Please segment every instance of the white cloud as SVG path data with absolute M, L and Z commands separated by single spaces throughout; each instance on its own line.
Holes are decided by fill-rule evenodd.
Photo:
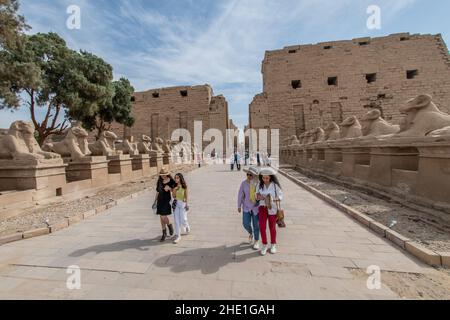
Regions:
M 230 104 L 230 117 L 238 119 L 238 126 L 245 126 L 249 105 L 254 95 L 260 92 L 262 87 L 261 64 L 265 50 L 277 49 L 287 45 L 314 42 L 334 40 L 344 34 L 356 37 L 370 32 L 364 29 L 367 5 L 376 4 L 382 6 L 385 21 L 395 21 L 396 16 L 419 0 L 366 0 L 362 1 L 348 0 L 223 0 L 214 2 L 206 1 L 209 11 L 207 16 L 196 16 L 197 12 L 192 12 L 199 2 L 187 1 L 181 3 L 187 14 L 169 14 L 143 0 L 109 2 L 104 0 L 93 1 L 81 0 L 62 0 L 46 6 L 37 1 L 23 0 L 22 4 L 28 20 L 33 27 L 33 32 L 54 30 L 61 34 L 73 48 L 81 48 L 95 53 L 103 57 L 114 66 L 116 77 L 127 76 L 138 90 L 183 84 L 211 84 L 216 94 L 224 94 Z M 82 30 L 72 31 L 65 28 L 66 8 L 70 4 L 78 4 L 82 9 Z M 114 2 L 114 9 L 108 8 Z

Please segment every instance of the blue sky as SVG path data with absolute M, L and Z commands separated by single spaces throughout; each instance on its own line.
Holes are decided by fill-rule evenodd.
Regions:
M 230 104 L 230 116 L 240 128 L 248 123 L 248 106 L 254 95 L 262 91 L 261 63 L 266 50 L 278 49 L 288 45 L 315 43 L 333 40 L 343 40 L 368 36 L 380 36 L 402 32 L 433 34 L 442 33 L 446 42 L 450 45 L 450 26 L 447 15 L 450 11 L 450 0 L 276 0 L 78 0 L 21 0 L 21 12 L 32 27 L 31 33 L 53 31 L 59 33 L 72 49 L 83 49 L 101 56 L 113 66 L 115 78 L 126 76 L 138 91 L 167 86 L 209 84 L 213 86 L 215 94 L 223 94 Z M 78 5 L 81 9 L 81 30 L 70 30 L 65 26 L 68 16 L 66 12 L 68 5 Z M 369 16 L 366 12 L 368 5 L 378 5 L 381 9 L 381 30 L 370 30 L 365 26 Z M 17 112 L 0 111 L 0 127 L 8 127 L 12 120 L 30 118 L 27 110 L 24 106 Z

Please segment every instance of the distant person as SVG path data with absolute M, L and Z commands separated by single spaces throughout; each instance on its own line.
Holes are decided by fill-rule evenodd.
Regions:
M 157 181 L 156 192 L 156 196 L 155 201 L 157 205 L 157 215 L 159 215 L 162 228 L 162 236 L 160 241 L 164 242 L 168 236 L 167 231 L 168 227 L 170 236 L 173 236 L 174 232 L 173 225 L 170 223 L 169 216 L 172 215 L 171 198 L 171 194 L 172 190 L 176 185 L 174 180 L 166 168 L 162 168 L 159 174 L 159 180 Z
M 257 164 L 259 168 L 261 165 L 261 156 L 259 152 L 258 151 L 256 156 L 257 158 Z
M 262 155 L 263 161 L 264 166 L 268 166 L 268 162 L 269 162 L 268 160 L 268 156 L 266 152 L 265 151 Z
M 175 238 L 174 243 L 176 244 L 180 242 L 181 238 L 181 228 L 184 228 L 186 233 L 190 234 L 190 227 L 188 221 L 187 212 L 189 211 L 188 202 L 188 188 L 183 175 L 179 173 L 175 175 L 175 183 L 176 185 L 173 189 L 173 195 L 174 201 L 173 206 L 174 210 L 175 232 Z
M 198 168 L 201 168 L 202 159 L 202 155 L 200 151 L 197 150 L 197 151 L 196 155 L 195 155 L 198 166 Z
M 237 170 L 241 171 L 241 156 L 239 152 L 235 152 L 235 162 L 237 169 Z
M 276 236 L 277 218 L 277 203 L 279 204 L 283 197 L 283 193 L 278 179 L 274 170 L 270 168 L 266 168 L 261 170 L 259 177 L 259 184 L 256 196 L 256 199 L 259 200 L 259 217 L 261 237 L 263 245 L 261 251 L 261 255 L 267 255 L 268 243 L 266 231 L 268 222 L 269 228 L 271 239 L 270 253 L 274 255 L 277 251 L 277 240 Z
M 238 212 L 243 214 L 243 223 L 244 229 L 248 232 L 249 236 L 249 244 L 252 245 L 254 250 L 259 250 L 260 246 L 259 239 L 260 241 L 260 236 L 259 215 L 256 197 L 256 192 L 258 185 L 258 169 L 251 167 L 247 173 L 247 179 L 241 183 L 238 195 Z

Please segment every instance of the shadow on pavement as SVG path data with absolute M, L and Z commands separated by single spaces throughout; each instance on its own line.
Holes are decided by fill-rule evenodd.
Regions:
M 253 258 L 260 257 L 259 251 L 237 255 L 236 253 L 246 250 L 251 250 L 248 244 L 238 244 L 240 245 L 228 246 L 225 245 L 211 248 L 203 248 L 188 250 L 179 254 L 168 255 L 155 260 L 154 265 L 161 268 L 170 268 L 171 272 L 180 273 L 191 271 L 200 270 L 202 274 L 212 274 L 218 272 L 223 267 L 229 264 L 236 263 L 241 263 Z
M 129 249 L 135 249 L 141 251 L 147 251 L 151 248 L 149 247 L 158 246 L 162 244 L 159 240 L 159 237 L 154 239 L 137 239 L 124 241 L 108 244 L 92 246 L 87 248 L 78 250 L 73 252 L 68 256 L 73 257 L 80 257 L 89 253 L 94 252 L 97 254 L 107 252 L 117 252 Z

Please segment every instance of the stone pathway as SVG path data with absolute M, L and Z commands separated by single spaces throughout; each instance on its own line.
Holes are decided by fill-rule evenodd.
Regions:
M 378 265 L 382 270 L 423 274 L 437 272 L 343 214 L 286 179 L 280 178 L 286 197 L 284 204 L 289 228 L 278 231 L 279 254 L 262 257 L 246 244 L 247 236 L 241 225 L 241 216 L 236 209 L 236 194 L 244 173 L 230 172 L 226 166 L 210 166 L 189 173 L 186 177 L 191 188 L 190 215 L 192 234 L 184 237 L 178 245 L 159 242 L 160 234 L 159 220 L 150 210 L 154 194 L 150 193 L 109 210 L 82 223 L 48 236 L 21 241 L 0 247 L 0 299 L 395 299 L 400 298 L 384 284 L 380 290 L 367 290 L 366 279 L 354 276 L 352 269 L 365 269 L 371 265 Z M 68 290 L 66 283 L 68 266 L 79 266 L 81 270 L 81 290 Z

